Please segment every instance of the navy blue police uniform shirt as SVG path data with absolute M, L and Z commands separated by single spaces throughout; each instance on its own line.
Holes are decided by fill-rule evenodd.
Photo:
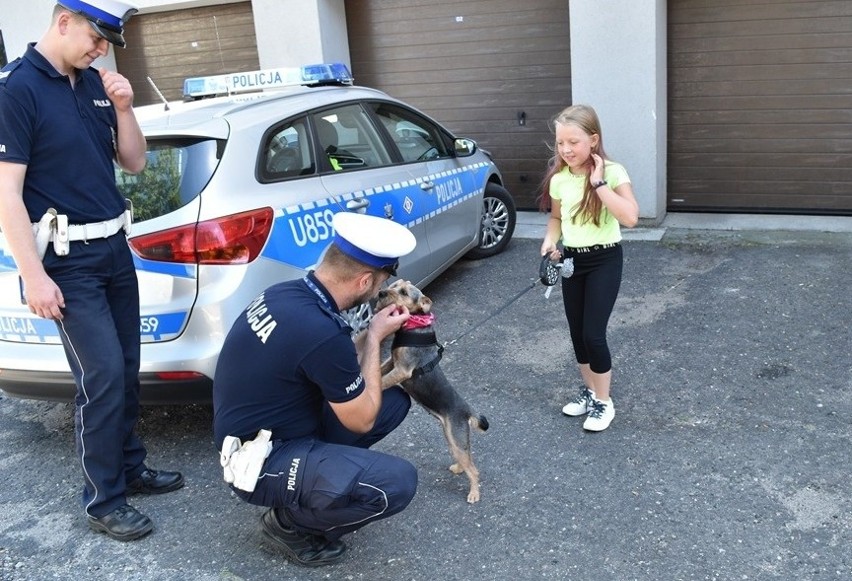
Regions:
M 0 73 L 0 161 L 24 164 L 28 166 L 24 184 L 23 198 L 32 222 L 37 222 L 48 208 L 54 208 L 61 214 L 66 214 L 71 224 L 93 223 L 117 217 L 125 210 L 125 203 L 116 185 L 113 160 L 115 156 L 116 114 L 96 69 L 79 70 L 73 89 L 68 77 L 61 74 L 30 44 L 23 56 L 4 67 Z
M 287 440 L 319 435 L 324 402 L 346 402 L 360 395 L 365 387 L 349 325 L 340 316 L 338 306 L 312 272 L 304 278 L 273 285 L 256 298 L 236 320 L 224 341 L 215 372 L 213 391 L 214 417 L 214 438 L 218 449 L 228 434 L 244 440 L 253 438 L 260 429 L 271 430 L 273 439 Z

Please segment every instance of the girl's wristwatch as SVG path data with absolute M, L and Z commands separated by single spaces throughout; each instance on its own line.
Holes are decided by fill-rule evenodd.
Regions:
M 607 182 L 603 180 L 600 181 L 591 183 L 591 186 L 594 188 L 592 189 L 596 189 L 602 186 L 607 185 Z

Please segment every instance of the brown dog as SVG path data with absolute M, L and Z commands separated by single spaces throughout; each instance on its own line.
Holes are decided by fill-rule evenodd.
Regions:
M 391 304 L 406 307 L 412 315 L 406 325 L 395 334 L 391 350 L 391 357 L 382 364 L 382 388 L 400 384 L 410 396 L 441 422 L 450 452 L 455 462 L 449 469 L 456 474 L 465 473 L 470 480 L 470 489 L 467 499 L 468 503 L 476 503 L 480 498 L 479 473 L 472 459 L 470 445 L 470 426 L 482 431 L 488 430 L 488 420 L 482 415 L 477 415 L 451 385 L 439 365 L 443 347 L 437 343 L 432 324 L 433 320 L 431 313 L 432 301 L 409 281 L 398 280 L 379 293 L 376 307 L 377 311 Z

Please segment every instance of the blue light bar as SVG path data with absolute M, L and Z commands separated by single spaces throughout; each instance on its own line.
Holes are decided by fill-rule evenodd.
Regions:
M 184 81 L 183 90 L 184 97 L 195 98 L 214 95 L 218 95 L 302 85 L 306 86 L 311 85 L 336 84 L 353 85 L 354 79 L 344 63 L 323 63 L 298 67 L 268 69 L 204 77 L 189 78 Z

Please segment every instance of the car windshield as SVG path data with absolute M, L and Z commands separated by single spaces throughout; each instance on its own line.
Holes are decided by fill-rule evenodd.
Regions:
M 146 168 L 138 174 L 129 174 L 116 167 L 116 180 L 120 193 L 133 202 L 134 220 L 140 222 L 167 214 L 183 206 L 198 196 L 213 175 L 219 160 L 217 140 L 205 138 L 179 139 L 149 139 L 148 144 Z

